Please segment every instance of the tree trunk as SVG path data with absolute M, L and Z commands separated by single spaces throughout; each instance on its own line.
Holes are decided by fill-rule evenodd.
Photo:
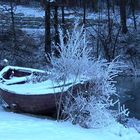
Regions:
M 14 12 L 14 8 L 12 0 L 10 2 L 10 11 L 12 24 L 12 32 L 14 45 L 15 47 L 17 44 L 16 34 L 15 25 Z
M 133 19 L 134 25 L 135 30 L 137 30 L 137 25 L 135 13 L 136 5 L 136 0 L 131 0 L 131 7 Z
M 112 26 L 111 22 L 110 9 L 111 8 L 110 4 L 110 0 L 105 1 L 107 2 L 107 10 L 108 24 L 108 32 L 109 42 L 111 42 L 112 38 L 111 40 L 112 34 Z
M 62 4 L 61 8 L 62 14 L 62 25 L 63 27 L 65 23 L 65 19 L 64 6 L 64 0 L 62 0 Z
M 56 0 L 54 7 L 54 22 L 55 36 L 55 45 L 58 45 L 59 41 L 59 37 L 58 28 L 58 4 Z
M 115 13 L 115 0 L 112 0 L 112 12 Z
M 51 38 L 50 27 L 51 29 L 50 24 L 50 3 L 51 2 L 47 1 L 45 3 L 45 51 L 47 59 L 47 62 L 50 63 L 51 51 Z
M 93 0 L 92 5 L 93 10 L 94 12 L 98 12 L 98 0 Z
M 60 56 L 60 52 L 59 45 L 58 44 L 60 43 L 59 38 L 58 25 L 58 5 L 57 0 L 56 0 L 54 6 L 54 23 L 55 35 L 54 39 L 55 43 L 55 46 L 59 46 L 56 48 L 55 47 L 54 53 L 56 57 L 59 57 Z
M 66 2 L 65 0 L 62 0 L 62 4 L 61 8 L 62 14 L 62 25 L 63 33 L 65 37 L 64 37 L 64 43 L 66 43 L 66 36 L 65 36 L 66 34 L 65 20 L 65 13 L 64 9 Z
M 83 8 L 84 12 L 83 19 L 83 23 L 85 26 L 86 20 L 86 0 L 84 0 L 83 3 Z
M 122 29 L 122 33 L 126 34 L 128 31 L 126 20 L 126 0 L 121 0 L 119 1 L 120 11 L 120 16 Z

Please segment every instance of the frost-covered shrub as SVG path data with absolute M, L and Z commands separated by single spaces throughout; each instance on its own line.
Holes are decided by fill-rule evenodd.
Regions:
M 95 96 L 91 96 L 90 98 L 84 97 L 83 94 L 80 94 L 79 96 L 72 98 L 74 99 L 69 102 L 66 102 L 64 108 L 65 106 L 64 111 L 67 115 L 68 113 L 68 117 L 70 121 L 74 124 L 78 124 L 83 127 L 87 128 L 94 127 L 92 128 L 97 128 L 109 125 L 113 121 L 115 120 L 108 109 L 108 103 L 106 103 L 102 101 L 101 100 L 96 98 Z M 68 98 L 67 101 L 69 100 Z
M 64 39 L 64 35 L 61 29 L 59 32 L 60 38 L 60 42 L 59 46 L 56 46 L 56 48 L 60 53 L 60 58 L 55 58 L 57 57 L 52 56 L 51 61 L 53 68 L 51 73 L 55 74 L 53 76 L 53 77 L 58 80 L 64 80 L 71 78 L 72 76 L 77 78 L 79 78 L 75 76 L 80 76 L 85 72 L 89 65 L 88 63 L 90 62 L 89 59 L 90 59 L 89 54 L 89 49 L 87 49 L 86 35 L 83 26 L 81 29 L 77 29 L 77 25 L 73 30 L 71 34 L 67 31 L 67 41 L 65 44 Z
M 122 123 L 126 121 L 126 116 L 127 118 L 129 113 L 128 109 L 125 108 L 125 106 L 120 106 L 120 104 L 119 100 L 114 100 L 112 99 L 112 95 L 115 95 L 117 99 L 116 90 L 116 89 L 114 85 L 114 81 L 109 78 L 107 81 L 107 79 L 101 80 L 97 78 L 97 79 L 93 81 L 93 80 L 89 82 L 94 82 L 94 85 L 93 83 L 89 83 L 93 86 L 88 86 L 90 87 L 86 90 L 85 91 L 81 90 L 76 96 L 72 94 L 74 93 L 73 92 L 69 92 L 69 94 L 65 99 L 64 106 L 64 110 L 63 110 L 65 114 L 68 114 L 68 119 L 74 124 L 78 124 L 82 126 L 82 127 L 91 128 L 89 127 L 96 128 L 104 127 L 108 125 L 109 125 L 115 121 Z M 111 109 L 115 106 L 117 106 L 117 110 Z M 113 86 L 112 84 L 113 82 Z
M 63 102 L 60 100 L 63 104 L 64 108 L 63 109 L 63 113 L 66 114 L 68 119 L 74 124 L 78 124 L 82 126 L 87 128 L 92 127 L 96 128 L 103 127 L 110 124 L 114 121 L 118 120 L 120 115 L 127 115 L 127 110 L 123 109 L 121 112 L 113 111 L 110 108 L 119 102 L 113 102 L 110 97 L 113 95 L 117 96 L 116 94 L 116 90 L 114 78 L 121 72 L 124 67 L 124 63 L 121 63 L 116 57 L 112 62 L 108 62 L 105 60 L 100 58 L 96 59 L 90 56 L 90 50 L 87 46 L 86 36 L 86 32 L 83 27 L 78 29 L 77 25 L 71 33 L 67 32 L 67 43 L 64 42 L 64 35 L 60 29 L 60 45 L 56 46 L 60 53 L 60 57 L 56 59 L 53 55 L 51 61 L 53 67 L 51 71 L 51 76 L 53 80 L 60 82 L 64 81 L 65 84 L 67 80 L 68 81 L 73 79 L 73 83 L 75 84 L 79 83 L 83 84 L 88 81 L 89 86 L 86 90 L 82 90 L 77 91 L 72 89 L 68 90 L 68 94 Z

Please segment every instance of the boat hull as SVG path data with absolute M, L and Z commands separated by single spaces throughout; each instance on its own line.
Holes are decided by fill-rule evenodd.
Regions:
M 7 108 L 14 112 L 19 112 L 35 114 L 40 115 L 55 116 L 57 112 L 57 102 L 59 101 L 61 94 L 61 93 L 52 94 L 34 95 L 25 95 L 12 93 L 1 89 L 1 97 L 3 104 L 6 104 L 6 108 Z

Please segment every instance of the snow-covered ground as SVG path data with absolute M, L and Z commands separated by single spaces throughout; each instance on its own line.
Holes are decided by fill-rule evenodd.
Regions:
M 73 125 L 68 122 L 59 122 L 59 123 L 53 120 L 50 120 L 46 118 L 40 118 L 18 114 L 13 113 L 9 112 L 5 112 L 1 107 L 0 110 L 0 140 L 64 140 L 92 140 L 140 140 L 140 134 L 139 134 L 132 128 L 124 128 L 122 125 L 118 124 L 112 124 L 112 126 L 101 129 L 85 129 L 78 126 Z
M 17 14 L 21 13 L 25 15 L 23 16 L 30 17 L 43 17 L 45 16 L 45 12 L 43 8 L 39 7 L 31 7 L 17 6 L 15 12 Z M 79 16 L 82 15 L 83 11 L 82 9 L 78 11 L 76 10 L 65 9 L 65 15 L 66 13 L 65 18 L 68 19 L 75 19 L 75 14 L 77 15 L 76 18 L 77 19 L 78 14 Z M 99 17 L 99 15 L 97 13 L 91 12 L 87 12 L 86 15 L 86 19 L 88 19 L 97 20 Z M 111 17 L 116 21 L 120 21 L 120 18 L 118 13 L 117 10 L 115 14 L 111 14 Z M 100 18 L 105 19 L 107 19 L 107 15 L 106 11 L 103 11 L 101 15 L 100 15 Z M 130 16 L 127 20 L 127 24 L 132 25 L 133 25 L 133 20 Z M 137 19 L 136 19 L 139 24 L 140 18 L 140 17 L 138 14 L 136 15 Z M 59 18 L 61 15 L 61 11 L 59 11 Z
M 16 10 L 15 11 L 16 14 L 21 13 L 25 14 L 24 15 L 24 16 L 33 17 L 44 17 L 45 15 L 45 11 L 41 8 L 27 7 L 21 6 L 17 6 Z

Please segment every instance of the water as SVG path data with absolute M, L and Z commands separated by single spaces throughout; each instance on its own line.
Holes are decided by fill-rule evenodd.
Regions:
M 120 97 L 121 103 L 125 104 L 126 108 L 128 108 L 130 112 L 130 117 L 134 117 L 138 119 L 140 119 L 140 77 L 120 77 L 116 80 L 118 81 L 117 88 L 117 92 L 119 93 Z

